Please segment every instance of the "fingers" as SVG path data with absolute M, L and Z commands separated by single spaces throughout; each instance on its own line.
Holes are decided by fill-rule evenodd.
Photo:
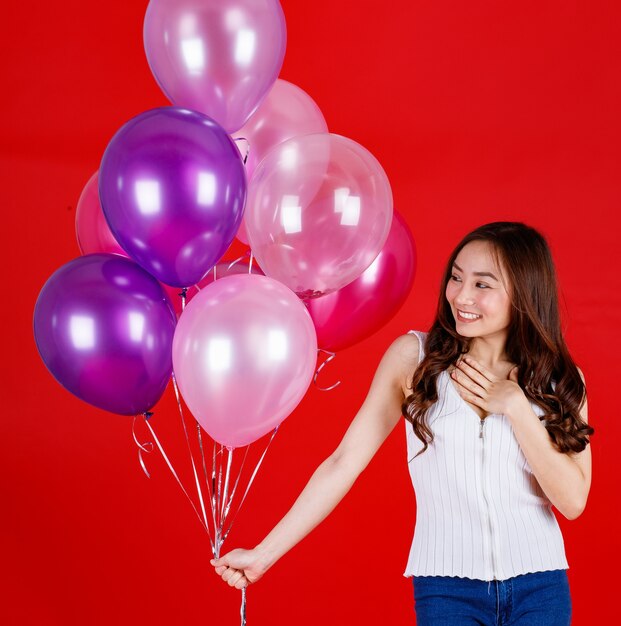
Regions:
M 219 566 L 215 568 L 216 573 L 230 586 L 239 589 L 245 588 L 250 584 L 243 571 L 231 567 L 223 566 Z
M 484 386 L 489 382 L 496 382 L 497 377 L 473 358 L 466 356 L 459 360 L 457 365 L 461 367 L 464 371 L 482 386 Z
M 468 402 L 469 402 L 486 410 L 485 404 L 486 404 L 485 400 L 481 397 L 469 391 L 469 389 L 456 380 L 458 388 L 458 391 L 461 397 Z
M 485 396 L 486 389 L 473 379 L 470 374 L 466 374 L 462 369 L 462 367 L 459 363 L 457 367 L 451 374 L 452 378 L 463 388 L 481 397 Z

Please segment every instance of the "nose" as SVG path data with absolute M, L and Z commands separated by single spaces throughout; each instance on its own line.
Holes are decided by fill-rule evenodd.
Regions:
M 459 289 L 458 293 L 454 299 L 456 304 L 470 305 L 474 303 L 475 299 L 473 291 L 467 284 L 462 284 Z

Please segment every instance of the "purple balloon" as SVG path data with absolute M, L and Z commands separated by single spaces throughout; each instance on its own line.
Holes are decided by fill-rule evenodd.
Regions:
M 246 176 L 242 159 L 236 146 L 221 126 L 211 119 L 197 112 L 175 107 L 164 107 L 144 112 L 126 123 L 114 136 L 104 153 L 99 173 L 99 191 L 102 208 L 112 232 L 121 247 L 141 266 L 164 283 L 177 287 L 186 287 L 198 283 L 228 249 L 242 220 L 246 194 Z
M 93 254 L 74 259 L 57 270 L 44 285 L 37 299 L 34 314 L 34 334 L 38 350 L 46 366 L 59 383 L 82 400 L 105 410 L 124 415 L 136 415 L 150 410 L 163 394 L 172 372 L 172 344 L 176 321 L 174 310 L 162 287 L 155 279 L 129 259 L 114 254 Z

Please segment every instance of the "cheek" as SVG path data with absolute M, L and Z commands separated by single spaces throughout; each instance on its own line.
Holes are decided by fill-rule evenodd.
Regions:
M 480 306 L 489 312 L 497 315 L 508 316 L 510 315 L 510 304 L 506 297 L 495 294 L 489 294 L 480 301 Z
M 446 287 L 445 290 L 445 296 L 448 301 L 452 301 L 455 295 L 456 291 L 454 285 L 449 282 Z

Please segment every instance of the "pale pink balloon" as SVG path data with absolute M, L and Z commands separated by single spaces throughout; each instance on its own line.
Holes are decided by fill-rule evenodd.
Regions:
M 249 185 L 245 216 L 245 223 L 250 245 L 260 266 L 266 274 L 284 283 L 304 299 L 325 295 L 343 287 L 359 276 L 376 258 L 385 242 L 392 222 L 393 203 L 389 181 L 379 162 L 368 150 L 350 139 L 335 134 L 312 134 L 290 139 L 274 147 L 259 164 Z
M 232 261 L 228 261 L 219 263 L 215 265 L 215 280 L 214 277 L 214 268 L 196 285 L 187 288 L 186 295 L 186 305 L 198 293 L 209 284 L 224 277 L 234 275 L 251 273 L 257 275 L 265 275 L 256 263 L 253 263 L 250 272 L 248 265 L 240 260 L 232 265 Z M 173 304 L 177 317 L 182 314 L 182 304 L 181 289 L 161 283 Z
M 247 176 L 249 181 L 257 166 L 271 148 L 293 137 L 309 134 L 328 133 L 328 128 L 322 112 L 312 98 L 297 85 L 278 78 L 265 99 L 242 128 L 232 136 L 236 140 L 244 138 L 249 145 L 246 163 Z M 246 154 L 246 146 L 243 141 L 238 141 L 238 146 L 242 154 Z
M 308 389 L 315 370 L 317 343 L 313 323 L 303 303 L 287 288 L 279 282 L 264 276 L 242 274 L 217 280 L 197 294 L 186 308 L 177 325 L 173 342 L 173 367 L 181 393 L 189 409 L 200 424 L 215 441 L 232 448 L 250 444 L 276 427 L 294 410 Z
M 312 98 L 299 87 L 285 80 L 277 79 L 267 96 L 247 122 L 233 137 L 242 155 L 247 156 L 246 163 L 247 180 L 250 180 L 257 166 L 271 148 L 295 136 L 318 133 L 328 133 L 328 128 L 322 112 Z M 249 244 L 244 221 L 243 219 L 236 236 L 243 244 Z
M 384 246 L 375 261 L 355 280 L 341 289 L 325 296 L 307 301 L 307 306 L 316 328 L 319 347 L 331 351 L 338 351 L 355 344 L 369 336 L 386 324 L 397 312 L 406 300 L 412 286 L 416 270 L 416 250 L 414 240 L 406 223 L 399 214 L 395 211 L 391 228 Z
M 245 217 L 243 217 L 238 230 L 236 234 L 237 239 L 241 242 L 246 245 L 249 245 L 249 243 L 245 225 Z
M 78 245 L 82 254 L 103 253 L 111 253 L 128 256 L 118 243 L 111 231 L 104 216 L 99 199 L 98 188 L 98 172 L 95 172 L 84 187 L 77 204 L 75 228 Z
M 150 68 L 162 90 L 173 104 L 201 112 L 215 120 L 230 133 L 240 129 L 266 95 L 280 72 L 286 47 L 286 23 L 279 0 L 151 0 L 146 11 L 143 34 L 145 51 Z

